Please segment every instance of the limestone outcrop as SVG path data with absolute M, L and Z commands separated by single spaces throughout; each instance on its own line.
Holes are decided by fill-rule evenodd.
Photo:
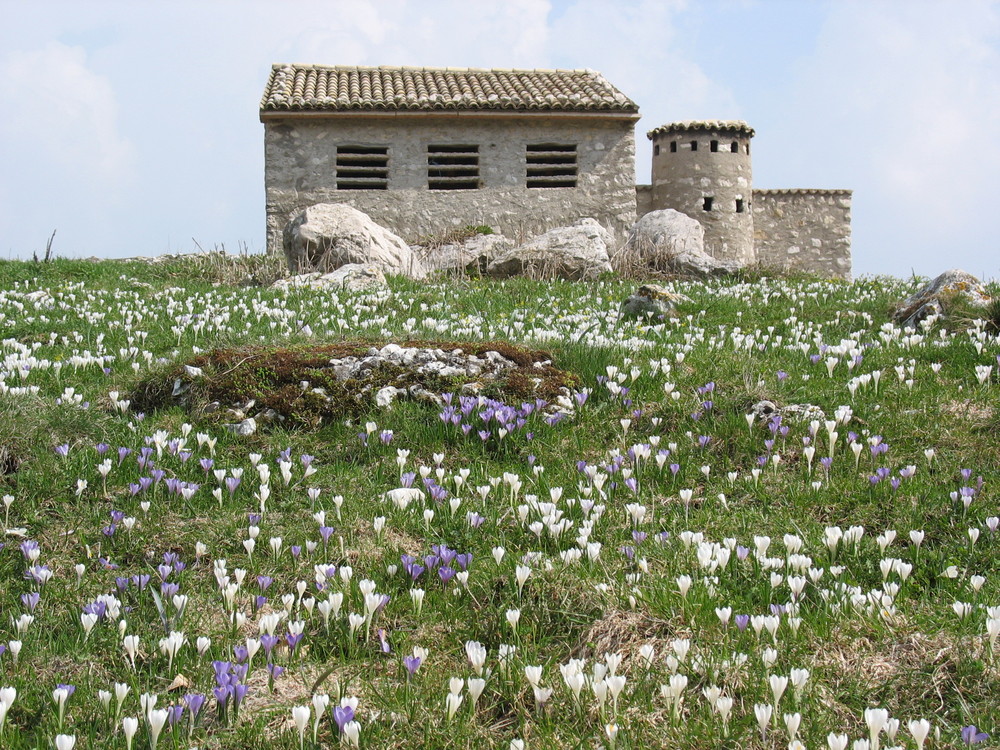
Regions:
M 915 293 L 901 302 L 894 311 L 892 318 L 904 327 L 916 328 L 919 323 L 932 315 L 942 314 L 954 301 L 962 301 L 974 307 L 986 307 L 992 299 L 978 278 L 960 269 L 952 269 L 943 273 L 923 286 Z
M 427 272 L 462 273 L 477 275 L 484 274 L 492 261 L 515 246 L 514 242 L 501 234 L 481 234 L 477 233 L 459 242 L 452 242 L 434 247 L 414 246 L 412 249 Z
M 610 252 L 614 242 L 613 236 L 594 218 L 584 218 L 569 226 L 552 229 L 504 252 L 489 264 L 486 274 L 499 278 L 521 275 L 545 278 L 561 278 L 569 280 L 579 280 L 594 279 L 603 273 L 611 271 Z
M 279 280 L 272 284 L 272 288 L 282 290 L 289 289 L 304 288 L 339 291 L 369 291 L 387 288 L 388 284 L 382 271 L 377 265 L 347 264 L 330 273 L 315 272 L 297 275 Z
M 285 227 L 283 237 L 283 248 L 290 269 L 293 273 L 328 272 L 348 264 L 375 265 L 385 273 L 404 275 L 420 279 L 426 273 L 408 245 L 399 237 L 373 221 L 368 215 L 346 204 L 321 203 L 309 207 L 293 218 Z
M 699 276 L 721 275 L 733 273 L 741 267 L 735 261 L 719 260 L 704 251 L 704 229 L 698 221 L 673 209 L 664 209 L 649 212 L 639 219 L 633 227 L 621 256 L 623 262 L 633 266 L 677 274 Z

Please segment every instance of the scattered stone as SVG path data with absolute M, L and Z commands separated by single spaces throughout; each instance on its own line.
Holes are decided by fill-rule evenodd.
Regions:
M 704 229 L 698 221 L 673 209 L 664 209 L 650 212 L 641 217 L 633 227 L 623 250 L 622 257 L 650 269 L 700 277 L 730 274 L 740 269 L 739 264 L 733 261 L 715 259 L 704 250 Z
M 245 419 L 237 424 L 224 424 L 223 427 L 229 431 L 237 435 L 246 437 L 254 434 L 257 429 L 257 424 L 255 419 L 251 417 Z
M 964 271 L 957 269 L 952 269 L 943 273 L 923 286 L 915 293 L 901 302 L 891 316 L 904 327 L 916 328 L 920 322 L 933 315 L 941 315 L 950 303 L 960 300 L 975 307 L 986 307 L 992 299 L 978 278 Z
M 420 279 L 426 274 L 410 247 L 401 238 L 376 223 L 364 213 L 346 204 L 321 203 L 309 207 L 296 216 L 286 225 L 283 235 L 283 248 L 290 269 L 294 274 L 315 271 L 327 272 L 348 264 L 375 265 L 385 273 L 398 274 Z
M 819 407 L 813 404 L 804 403 L 802 404 L 791 404 L 781 408 L 779 411 L 783 418 L 793 422 L 810 422 L 814 420 L 824 421 L 827 418 L 825 412 Z
M 759 420 L 766 419 L 778 411 L 778 407 L 773 401 L 767 400 L 760 400 L 751 407 L 751 413 Z
M 307 288 L 320 290 L 349 291 L 370 291 L 389 288 L 382 270 L 376 265 L 351 263 L 343 266 L 330 273 L 311 272 L 276 281 L 271 288 L 283 290 L 299 288 Z
M 514 243 L 501 234 L 475 234 L 459 243 L 450 243 L 435 247 L 413 246 L 412 249 L 427 272 L 460 273 L 475 275 L 483 275 L 492 261 L 514 247 Z
M 647 318 L 660 319 L 664 317 L 673 316 L 676 312 L 676 303 L 683 301 L 691 301 L 686 296 L 671 292 L 662 286 L 654 284 L 648 284 L 639 287 L 635 294 L 631 295 L 622 302 L 619 316 L 621 320 L 640 319 Z
M 610 250 L 614 243 L 613 236 L 593 218 L 583 218 L 571 226 L 553 229 L 503 253 L 487 266 L 487 274 L 499 278 L 521 275 L 545 278 L 560 278 L 570 280 L 586 280 L 595 279 L 601 274 L 611 271 Z
M 826 416 L 824 411 L 818 406 L 806 403 L 800 404 L 792 404 L 780 407 L 772 401 L 767 399 L 756 402 L 751 408 L 751 412 L 758 421 L 765 421 L 776 415 L 793 422 L 808 422 L 814 420 L 825 420 Z
M 406 392 L 392 386 L 385 386 L 377 391 L 375 395 L 375 402 L 377 407 L 385 409 L 390 407 L 399 395 Z

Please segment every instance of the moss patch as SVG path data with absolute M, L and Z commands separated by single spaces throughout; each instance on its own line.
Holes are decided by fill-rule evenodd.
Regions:
M 179 405 L 194 413 L 206 414 L 215 403 L 229 422 L 234 418 L 229 408 L 254 402 L 246 416 L 272 409 L 289 425 L 314 427 L 332 419 L 360 416 L 374 408 L 374 394 L 387 385 L 404 389 L 416 385 L 433 393 L 455 392 L 472 383 L 482 383 L 482 394 L 507 402 L 537 398 L 552 400 L 566 388 L 573 390 L 581 385 L 578 375 L 553 367 L 551 353 L 517 346 L 507 342 L 413 341 L 394 342 L 404 348 L 457 350 L 480 358 L 493 351 L 516 365 L 485 378 L 481 376 L 444 377 L 419 373 L 415 369 L 385 364 L 363 379 L 338 379 L 330 360 L 366 356 L 371 348 L 379 348 L 390 342 L 358 340 L 309 346 L 219 348 L 154 373 L 142 379 L 130 393 L 134 409 L 149 411 Z M 202 376 L 191 378 L 185 367 L 200 368 Z M 175 395 L 175 385 L 179 381 L 184 391 Z

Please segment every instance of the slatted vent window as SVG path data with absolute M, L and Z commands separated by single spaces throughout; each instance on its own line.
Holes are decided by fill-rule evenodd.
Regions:
M 388 148 L 384 146 L 350 146 L 342 145 L 337 148 L 336 168 L 337 172 L 337 190 L 386 190 L 388 186 Z
M 475 145 L 429 145 L 427 154 L 428 174 L 428 189 L 436 190 L 476 189 L 480 187 L 479 163 L 479 147 Z
M 528 144 L 526 148 L 527 180 L 527 188 L 577 187 L 577 145 L 553 144 Z

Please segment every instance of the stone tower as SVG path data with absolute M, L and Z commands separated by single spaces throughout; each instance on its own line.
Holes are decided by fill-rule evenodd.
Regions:
M 752 171 L 750 143 L 755 131 L 744 121 L 685 121 L 666 124 L 647 133 L 653 145 L 652 170 L 652 210 L 674 209 L 700 221 L 705 231 L 705 250 L 715 258 L 734 261 L 744 265 L 756 262 L 752 210 Z

